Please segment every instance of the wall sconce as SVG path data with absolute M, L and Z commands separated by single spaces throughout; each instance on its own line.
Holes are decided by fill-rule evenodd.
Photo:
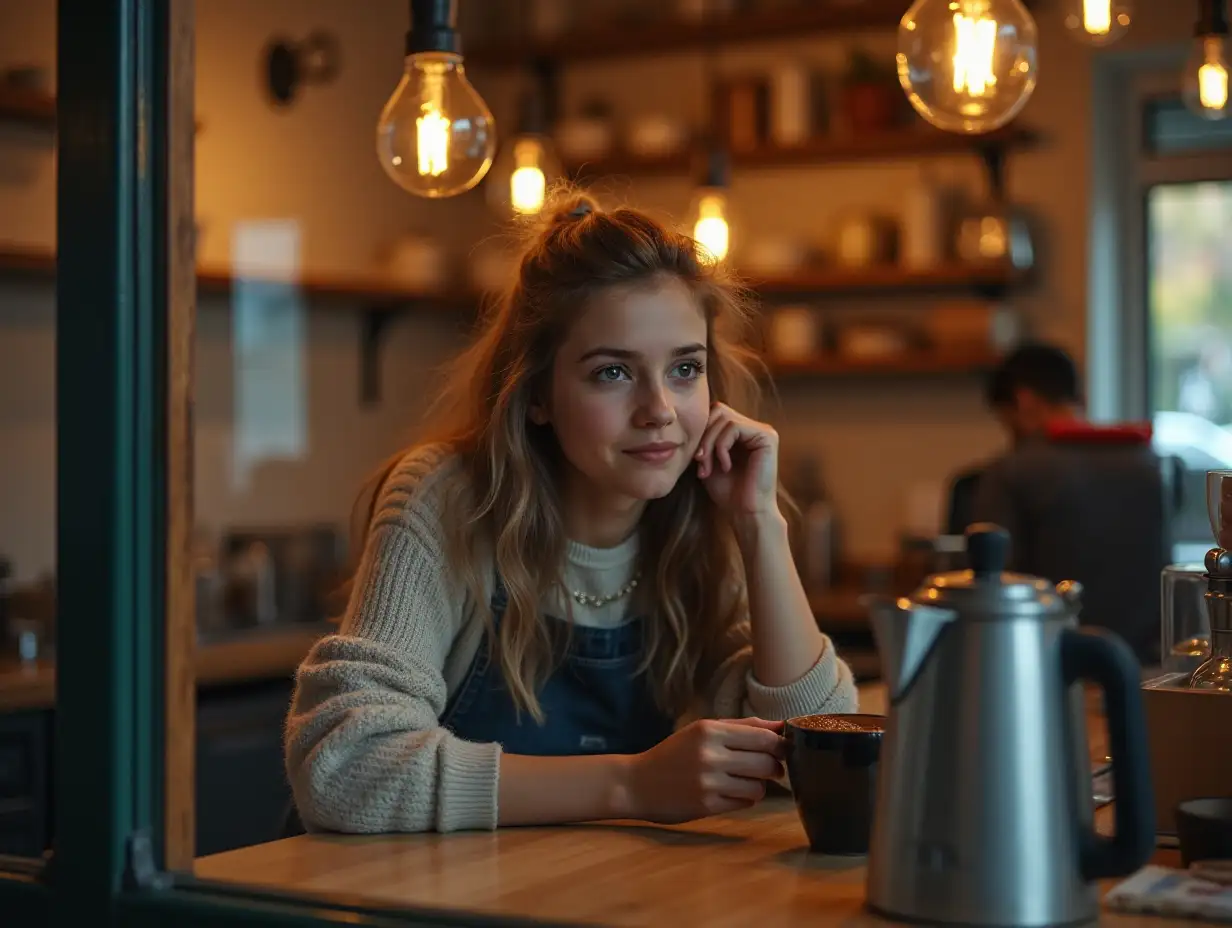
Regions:
M 265 50 L 265 77 L 266 89 L 272 102 L 279 106 L 291 106 L 302 87 L 307 84 L 322 85 L 332 82 L 337 76 L 340 69 L 340 48 L 336 37 L 330 33 L 319 30 L 311 33 L 300 43 L 281 38 L 270 41 Z

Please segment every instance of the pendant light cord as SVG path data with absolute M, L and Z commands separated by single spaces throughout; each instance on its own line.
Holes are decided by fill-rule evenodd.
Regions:
M 730 158 L 725 140 L 719 138 L 718 117 L 719 45 L 713 16 L 717 15 L 709 5 L 702 24 L 705 38 L 702 57 L 704 92 L 706 96 L 706 128 L 703 155 L 704 159 L 701 184 L 705 187 L 727 188 L 730 181 Z

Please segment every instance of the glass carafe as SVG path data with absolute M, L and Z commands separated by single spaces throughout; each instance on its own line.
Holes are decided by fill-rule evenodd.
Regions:
M 1210 623 L 1211 649 L 1209 658 L 1194 671 L 1190 679 L 1191 688 L 1232 693 L 1232 549 L 1232 471 L 1212 471 L 1207 474 L 1206 488 L 1209 520 L 1216 546 L 1208 551 L 1205 560 L 1207 587 L 1205 598 Z
M 1161 646 L 1162 670 L 1168 674 L 1177 674 L 1179 679 L 1187 681 L 1192 674 L 1210 656 L 1210 627 L 1206 597 L 1208 586 L 1208 579 L 1204 563 L 1167 565 L 1161 573 Z

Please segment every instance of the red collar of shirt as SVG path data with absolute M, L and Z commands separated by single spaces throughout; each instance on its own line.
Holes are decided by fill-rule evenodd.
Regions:
M 1103 424 L 1097 424 L 1075 419 L 1051 421 L 1046 428 L 1046 436 L 1049 441 L 1064 443 L 1145 445 L 1151 443 L 1153 432 L 1152 424 L 1148 422 L 1134 422 Z

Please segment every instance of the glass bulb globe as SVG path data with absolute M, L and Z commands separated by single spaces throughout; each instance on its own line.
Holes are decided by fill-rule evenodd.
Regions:
M 502 145 L 485 183 L 489 205 L 504 218 L 537 216 L 543 206 L 548 192 L 560 175 L 559 163 L 547 138 L 538 134 L 527 133 L 518 135 Z
M 991 131 L 1006 124 L 1023 108 L 1036 86 L 1038 33 L 1033 17 L 1018 0 L 917 0 L 899 22 L 897 66 L 899 80 L 911 104 L 930 123 L 946 131 L 976 134 Z
M 452 197 L 476 186 L 492 165 L 496 140 L 493 116 L 484 102 L 465 77 L 461 56 L 443 51 L 408 55 L 403 76 L 384 108 L 377 126 L 377 153 L 382 166 L 393 181 L 412 194 L 430 198 Z
M 1194 49 L 1185 68 L 1183 84 L 1183 98 L 1186 105 L 1192 112 L 1206 119 L 1215 120 L 1226 118 L 1228 114 L 1229 71 L 1226 55 L 1226 36 L 1216 34 L 1198 37 L 1194 41 Z
M 1110 45 L 1125 34 L 1131 22 L 1131 5 L 1129 0 L 1065 0 L 1064 22 L 1071 35 L 1080 41 L 1095 46 Z
M 731 236 L 730 213 L 726 191 L 720 188 L 708 187 L 698 191 L 692 211 L 692 236 L 696 243 L 698 260 L 706 264 L 717 264 L 728 256 L 731 246 Z

